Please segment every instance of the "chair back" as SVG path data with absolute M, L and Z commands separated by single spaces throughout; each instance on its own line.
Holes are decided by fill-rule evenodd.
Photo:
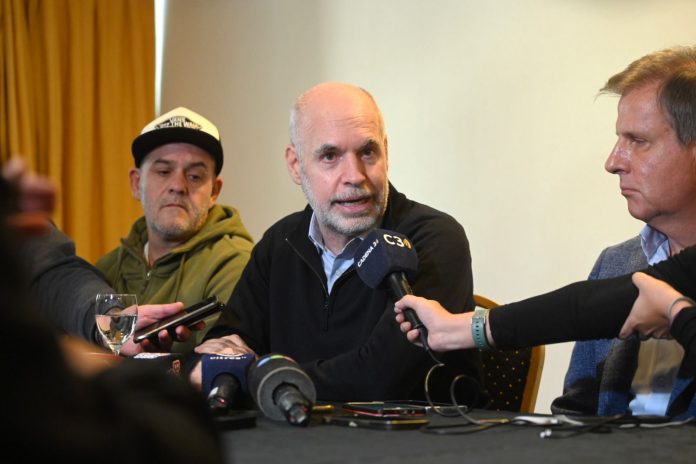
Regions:
M 488 409 L 512 411 L 533 414 L 542 374 L 545 350 L 544 346 L 537 347 L 509 350 L 489 350 L 480 352 L 483 366 L 484 387 L 488 392 L 490 399 Z M 483 296 L 474 294 L 475 305 L 484 308 L 493 309 L 500 305 Z

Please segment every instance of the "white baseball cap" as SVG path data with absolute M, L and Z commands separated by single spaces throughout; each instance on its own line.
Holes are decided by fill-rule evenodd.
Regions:
M 134 140 L 131 148 L 135 161 L 136 167 L 140 167 L 142 161 L 151 151 L 160 146 L 172 143 L 189 143 L 203 149 L 212 156 L 215 162 L 215 171 L 217 176 L 220 172 L 223 164 L 223 151 L 218 129 L 212 122 L 195 112 L 184 107 L 178 107 L 160 116 L 145 126 L 139 135 Z

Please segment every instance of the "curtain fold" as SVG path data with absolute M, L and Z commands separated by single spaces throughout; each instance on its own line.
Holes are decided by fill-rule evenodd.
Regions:
M 0 0 L 0 44 L 2 68 L 0 75 L 0 102 L 3 118 L 0 122 L 0 159 L 4 160 L 15 154 L 23 155 L 33 169 L 54 179 L 60 190 L 55 220 L 59 227 L 76 241 L 79 254 L 92 262 L 118 244 L 119 238 L 125 235 L 135 218 L 142 214 L 139 203 L 129 193 L 128 171 L 134 165 L 129 145 L 145 124 L 154 117 L 154 77 L 155 49 L 154 0 Z

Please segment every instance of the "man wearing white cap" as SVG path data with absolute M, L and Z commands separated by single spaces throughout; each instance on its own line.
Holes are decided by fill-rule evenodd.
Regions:
M 121 245 L 100 259 L 97 266 L 117 291 L 136 293 L 141 303 L 158 303 L 181 301 L 188 306 L 213 295 L 226 302 L 249 258 L 254 243 L 242 222 L 236 208 L 215 204 L 223 184 L 219 176 L 223 162 L 223 152 L 218 129 L 209 120 L 186 108 L 179 107 L 157 118 L 146 126 L 132 144 L 135 167 L 129 172 L 132 195 L 142 203 L 144 215 L 134 223 L 128 236 L 122 240 Z M 185 345 L 174 344 L 173 351 L 189 351 L 193 346 L 193 341 Z

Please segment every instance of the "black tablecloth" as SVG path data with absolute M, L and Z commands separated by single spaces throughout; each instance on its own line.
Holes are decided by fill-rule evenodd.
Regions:
M 255 427 L 223 432 L 227 462 L 240 464 L 247 463 L 411 463 L 541 463 L 567 462 L 616 463 L 696 463 L 696 426 L 692 424 L 676 427 L 655 429 L 637 428 L 628 430 L 611 427 L 611 431 L 603 433 L 587 433 L 564 439 L 540 438 L 540 432 L 546 428 L 541 426 L 504 425 L 471 434 L 442 436 L 425 433 L 420 430 L 376 430 L 324 424 L 320 415 L 314 414 L 311 425 L 305 428 L 292 426 L 284 422 L 271 421 L 259 415 Z M 470 415 L 476 419 L 493 418 L 512 418 L 518 414 L 483 411 L 475 411 Z M 460 418 L 444 418 L 428 413 L 432 426 L 462 422 Z

